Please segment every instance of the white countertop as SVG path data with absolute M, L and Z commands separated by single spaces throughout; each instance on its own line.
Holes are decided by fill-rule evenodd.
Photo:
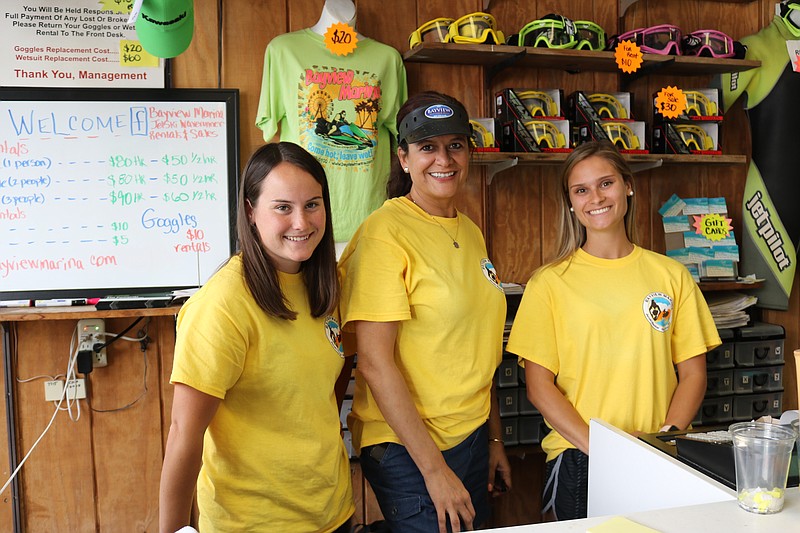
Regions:
M 622 515 L 636 523 L 649 527 L 663 533 L 692 533 L 697 532 L 714 533 L 718 532 L 731 533 L 741 532 L 752 533 L 781 533 L 800 532 L 800 488 L 787 489 L 785 506 L 781 512 L 771 515 L 760 515 L 748 512 L 738 507 L 737 501 L 726 501 L 690 506 L 633 513 Z M 584 533 L 587 528 L 601 524 L 609 520 L 612 516 L 606 516 L 574 520 L 492 529 L 486 531 L 509 533 L 531 532 L 536 533 L 559 532 Z
M 589 502 L 589 518 L 491 529 L 486 531 L 509 533 L 531 532 L 535 533 L 560 532 L 585 533 L 587 528 L 603 524 L 615 517 L 621 517 L 663 533 L 800 533 L 800 488 L 787 489 L 785 505 L 781 512 L 771 515 L 754 514 L 739 508 L 735 491 L 727 487 L 650 445 L 600 420 L 591 419 L 590 424 Z

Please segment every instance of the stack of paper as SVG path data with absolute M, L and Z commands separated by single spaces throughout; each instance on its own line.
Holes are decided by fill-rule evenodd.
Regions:
M 730 328 L 744 326 L 748 324 L 749 320 L 749 315 L 746 311 L 747 308 L 756 304 L 758 299 L 754 296 L 735 292 L 720 292 L 714 293 L 706 294 L 706 300 L 717 328 Z

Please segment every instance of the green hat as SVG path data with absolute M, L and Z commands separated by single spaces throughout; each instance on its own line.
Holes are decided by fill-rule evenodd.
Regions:
M 142 0 L 141 9 L 136 20 L 135 28 L 137 36 L 143 48 L 152 55 L 163 58 L 169 58 L 177 56 L 187 49 L 192 39 L 194 22 L 193 0 Z

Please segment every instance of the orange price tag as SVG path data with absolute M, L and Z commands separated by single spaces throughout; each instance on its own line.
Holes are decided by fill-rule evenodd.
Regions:
M 667 118 L 677 118 L 686 111 L 687 103 L 686 97 L 682 90 L 676 87 L 668 86 L 657 93 L 655 104 L 657 111 Z
M 694 222 L 694 226 L 696 229 L 696 234 L 704 236 L 707 239 L 713 241 L 719 241 L 725 238 L 729 237 L 730 233 L 733 229 L 731 225 L 732 219 L 723 216 L 719 214 L 709 214 L 700 216 L 693 216 Z
M 345 23 L 333 23 L 326 31 L 324 35 L 326 48 L 334 54 L 342 56 L 352 53 L 356 48 L 358 40 L 356 31 L 352 27 Z
M 625 40 L 619 42 L 615 49 L 615 57 L 617 65 L 623 72 L 628 73 L 634 72 L 640 68 L 642 63 L 642 53 L 639 47 L 635 42 Z

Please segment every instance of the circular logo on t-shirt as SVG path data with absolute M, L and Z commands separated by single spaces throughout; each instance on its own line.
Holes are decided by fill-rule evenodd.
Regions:
M 329 315 L 325 317 L 325 333 L 331 345 L 340 357 L 344 358 L 344 352 L 341 340 L 341 331 L 337 320 L 333 316 Z
M 668 330 L 670 326 L 673 312 L 673 301 L 670 296 L 659 292 L 653 292 L 646 296 L 643 302 L 643 311 L 646 318 L 653 328 L 660 332 L 664 332 Z
M 497 288 L 502 291 L 503 290 L 496 270 L 491 261 L 487 258 L 483 258 L 481 261 L 481 269 L 485 277 Z

